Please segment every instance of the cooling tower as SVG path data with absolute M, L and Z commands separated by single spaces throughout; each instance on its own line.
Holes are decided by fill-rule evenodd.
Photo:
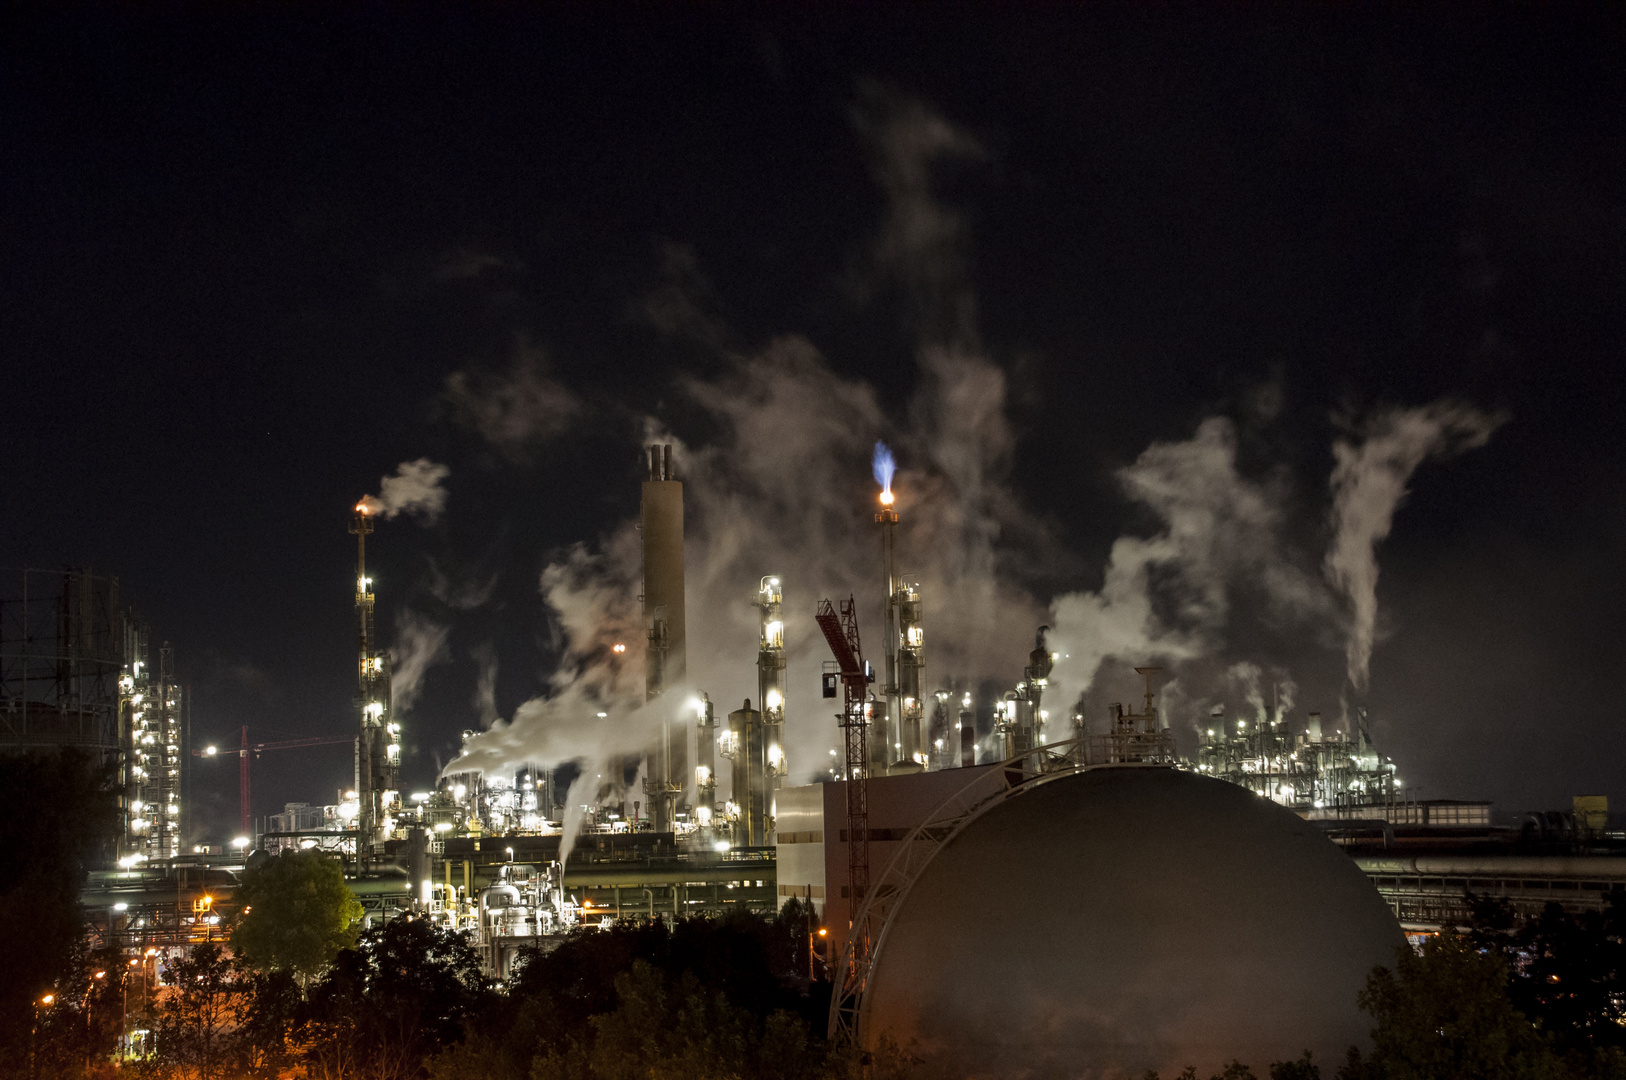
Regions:
M 1234 785 L 1166 768 L 1105 768 L 1057 779 L 991 807 L 940 850 L 899 905 L 879 952 L 863 1007 L 863 1036 L 872 1046 L 883 1033 L 924 1059 L 922 1075 L 1003 1078 L 1139 1077 L 1150 1068 L 1172 1077 L 1189 1064 L 1205 1077 L 1236 1057 L 1262 1076 L 1269 1062 L 1296 1058 L 1307 1047 L 1329 1071 L 1351 1044 L 1365 1044 L 1369 1021 L 1357 1010 L 1356 995 L 1374 965 L 1391 965 L 1403 937 L 1387 906 L 1351 859 L 1295 814 Z

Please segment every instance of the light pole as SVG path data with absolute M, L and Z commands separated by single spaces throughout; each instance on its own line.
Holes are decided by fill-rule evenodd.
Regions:
M 41 1006 L 47 1007 L 51 1006 L 55 999 L 55 994 L 47 993 L 33 1003 L 33 1021 L 31 1027 L 29 1073 L 31 1078 L 37 1077 L 37 1030 L 39 1019 L 39 1011 Z

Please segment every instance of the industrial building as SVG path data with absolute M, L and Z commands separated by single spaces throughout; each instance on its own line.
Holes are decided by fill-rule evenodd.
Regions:
M 316 846 L 340 859 L 370 921 L 412 913 L 469 933 L 492 974 L 505 976 L 521 951 L 581 927 L 740 910 L 769 913 L 796 897 L 812 905 L 829 929 L 825 969 L 837 980 L 832 1025 L 859 1038 L 867 993 L 891 935 L 926 933 L 895 922 L 911 890 L 939 893 L 930 875 L 971 873 L 936 863 L 948 843 L 1030 790 L 1107 790 L 1109 772 L 1202 780 L 1193 799 L 1249 822 L 1265 819 L 1215 791 L 1251 791 L 1279 829 L 1290 819 L 1346 848 L 1346 864 L 1377 889 L 1352 893 L 1348 873 L 1327 888 L 1367 926 L 1379 896 L 1402 927 L 1419 932 L 1463 921 L 1471 892 L 1505 897 L 1526 913 L 1555 898 L 1572 909 L 1599 908 L 1626 879 L 1626 837 L 1597 800 L 1579 800 L 1573 814 L 1537 816 L 1514 827 L 1493 824 L 1488 802 L 1417 801 L 1372 742 L 1365 713 L 1328 725 L 1314 712 L 1301 721 L 1277 705 L 1232 718 L 1216 708 L 1200 731 L 1193 759 L 1183 759 L 1157 701 L 1159 668 L 1142 666 L 1143 700 L 1054 725 L 1045 700 L 1054 659 L 1041 626 L 1025 665 L 979 735 L 974 697 L 951 675 L 928 680 L 921 586 L 897 571 L 897 509 L 878 457 L 879 589 L 884 604 L 877 665 L 866 661 L 853 599 L 818 602 L 814 617 L 832 651 L 823 671 L 824 701 L 793 710 L 786 677 L 785 626 L 793 579 L 767 572 L 757 582 L 756 696 L 731 707 L 703 693 L 663 713 L 662 728 L 638 756 L 609 761 L 591 806 L 565 808 L 567 778 L 581 763 L 527 762 L 508 775 L 448 771 L 430 791 L 404 792 L 400 778 L 401 729 L 390 695 L 391 657 L 378 640 L 365 541 L 375 525 L 366 500 L 355 507 L 357 670 L 354 734 L 302 741 L 354 741 L 355 784 L 330 805 L 291 804 L 268 818 L 249 850 L 207 856 L 171 845 L 186 736 L 184 705 L 167 645 L 149 666 L 145 630 L 115 618 L 116 601 L 68 577 L 47 603 L 59 610 L 101 612 L 124 639 L 100 652 L 72 627 L 51 657 L 30 655 L 41 688 L 47 671 L 72 670 L 84 689 L 56 695 L 13 692 L 23 666 L 7 652 L 8 733 L 82 732 L 127 760 L 128 851 L 144 857 L 93 875 L 84 897 L 96 932 L 144 957 L 216 935 L 244 865 L 279 849 Z M 684 586 L 683 488 L 666 445 L 643 450 L 641 504 L 646 701 L 683 687 L 688 666 Z M 830 724 L 832 711 L 844 748 L 825 783 L 787 787 L 786 723 Z M 1068 895 L 1042 911 L 1072 910 L 1085 884 L 1053 877 L 1054 860 L 1035 851 L 995 883 L 1028 896 Z M 1038 840 L 1057 826 L 1046 819 L 1028 829 L 1045 852 L 1078 846 Z M 925 921 L 984 921 L 976 909 L 932 913 Z M 245 823 L 249 750 L 290 744 L 251 744 L 243 733 Z M 1079 832 L 1093 844 L 1115 810 L 1104 808 L 1101 823 Z M 579 815 L 567 858 L 564 831 L 567 810 Z M 1180 843 L 1165 820 L 1159 843 Z M 1044 880 L 1020 884 L 1038 866 Z
M 135 612 L 120 605 L 119 579 L 80 568 L 4 570 L 5 594 L 0 599 L 0 753 L 32 753 L 74 748 L 117 770 L 120 825 L 117 834 L 106 837 L 107 857 L 125 864 L 174 858 L 186 846 L 186 765 L 190 725 L 188 694 L 176 674 L 174 651 L 166 640 L 152 655 L 149 626 Z

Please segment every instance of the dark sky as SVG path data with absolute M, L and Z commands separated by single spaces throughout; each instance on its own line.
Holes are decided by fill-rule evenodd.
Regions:
M 348 731 L 353 688 L 350 505 L 402 461 L 427 456 L 451 468 L 449 511 L 430 528 L 404 518 L 381 525 L 375 546 L 384 627 L 404 604 L 435 611 L 431 569 L 498 586 L 471 629 L 460 621 L 408 724 L 410 786 L 425 787 L 468 726 L 481 643 L 501 650 L 500 714 L 541 690 L 556 646 L 536 576 L 567 544 L 598 541 L 637 509 L 634 459 L 645 415 L 702 439 L 678 377 L 710 379 L 778 334 L 805 334 L 839 375 L 873 385 L 885 410 L 908 409 L 918 340 L 904 298 L 863 282 L 886 205 L 856 116 L 867 97 L 916 102 L 974 140 L 980 152 L 939 164 L 930 187 L 965 223 L 964 275 L 988 354 L 1009 378 L 1013 492 L 1064 539 L 1037 588 L 1095 589 L 1113 539 L 1145 528 L 1114 477 L 1152 442 L 1187 439 L 1204 416 L 1245 414 L 1262 386 L 1279 395 L 1280 414 L 1241 443 L 1243 469 L 1285 475 L 1304 532 L 1322 527 L 1335 415 L 1453 398 L 1508 417 L 1486 447 L 1422 467 L 1380 553 L 1380 629 L 1369 702 L 1386 750 L 1425 797 L 1494 798 L 1504 810 L 1565 806 L 1571 794 L 1607 792 L 1626 810 L 1622 534 L 1626 531 L 1622 348 L 1626 343 L 1626 81 L 1619 9 L 1462 7 L 1424 13 L 1353 8 L 952 12 L 787 9 L 761 15 L 387 8 L 11 10 L 0 29 L 1 565 L 88 565 L 120 576 L 125 596 L 177 649 L 201 742 L 248 724 L 257 739 Z M 446 402 L 449 375 L 502 371 L 525 349 L 584 405 L 570 428 L 518 454 L 481 440 Z M 329 802 L 351 767 L 344 747 L 273 754 L 256 766 L 257 814 L 288 800 Z M 680 281 L 709 313 L 701 333 L 669 333 L 648 300 Z M 218 765 L 197 771 L 200 803 L 223 830 L 235 816 L 235 777 Z M 1012 641 L 1012 680 L 1030 646 Z

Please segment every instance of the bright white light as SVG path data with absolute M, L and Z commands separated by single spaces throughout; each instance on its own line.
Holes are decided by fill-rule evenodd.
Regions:
M 720 840 L 715 842 L 713 846 L 715 851 L 719 853 L 724 853 L 730 850 L 730 845 L 728 841 Z
M 607 712 L 600 711 L 596 714 L 598 718 L 607 718 Z
M 234 838 L 231 842 L 231 847 L 241 850 L 247 848 L 250 842 L 249 837 L 243 836 Z
M 424 792 L 420 792 L 418 793 L 413 793 L 411 796 L 412 801 L 419 803 L 426 803 L 431 797 L 430 793 Z
M 765 701 L 766 705 L 769 710 L 773 710 L 782 706 L 784 702 L 783 694 L 778 689 L 769 689 L 766 696 Z
M 113 910 L 116 912 L 124 912 L 128 910 L 128 904 L 125 902 L 118 902 L 113 905 Z

